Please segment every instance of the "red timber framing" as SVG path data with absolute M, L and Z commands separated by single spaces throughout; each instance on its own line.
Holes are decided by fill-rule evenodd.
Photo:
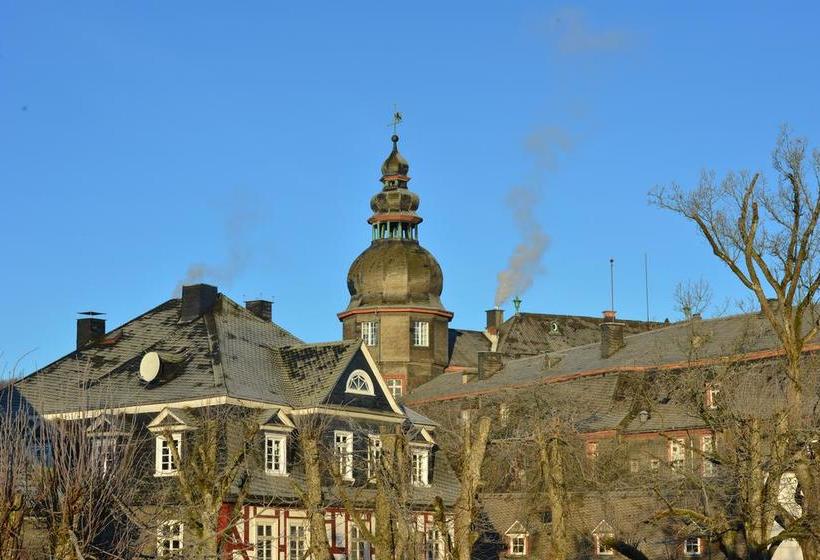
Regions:
M 289 527 L 295 522 L 307 528 L 308 520 L 305 510 L 290 508 L 247 505 L 242 507 L 242 519 L 232 527 L 227 527 L 229 517 L 233 504 L 225 503 L 220 510 L 218 530 L 228 532 L 230 542 L 223 553 L 223 560 L 238 558 L 245 560 L 256 560 L 256 536 L 254 531 L 258 523 L 268 523 L 275 526 L 276 560 L 288 560 L 288 541 Z M 331 554 L 348 556 L 350 528 L 354 523 L 349 513 L 342 508 L 328 508 L 325 512 L 326 537 L 329 541 Z M 417 516 L 417 528 L 420 533 L 421 543 L 429 531 L 435 530 L 434 514 L 429 512 L 420 512 Z M 369 529 L 374 530 L 374 520 L 370 512 L 365 513 Z M 375 557 L 377 550 L 371 545 L 370 554 Z

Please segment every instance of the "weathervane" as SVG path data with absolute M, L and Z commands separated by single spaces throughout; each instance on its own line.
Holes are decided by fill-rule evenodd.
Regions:
M 394 135 L 397 134 L 397 126 L 402 123 L 403 117 L 401 113 L 397 109 L 397 107 L 394 103 L 394 112 L 393 117 L 391 123 L 387 126 L 392 126 Z

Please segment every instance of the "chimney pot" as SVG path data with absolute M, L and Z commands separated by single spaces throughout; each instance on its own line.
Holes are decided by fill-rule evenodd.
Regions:
M 264 300 L 250 300 L 245 302 L 246 309 L 261 319 L 269 322 L 272 321 L 272 301 Z
M 106 322 L 104 318 L 94 317 L 85 317 L 77 319 L 76 346 L 78 350 L 91 342 L 99 340 L 104 336 L 106 331 L 105 326 Z
M 486 310 L 486 329 L 488 333 L 492 334 L 496 334 L 499 328 L 504 321 L 504 310 L 499 308 L 495 308 Z
M 182 299 L 180 311 L 180 322 L 188 322 L 192 321 L 211 310 L 215 304 L 218 296 L 218 290 L 216 286 L 205 284 L 196 284 L 182 287 Z
M 698 321 L 702 319 L 702 316 L 700 312 L 696 312 L 698 313 L 693 313 L 691 316 L 691 320 L 696 321 Z

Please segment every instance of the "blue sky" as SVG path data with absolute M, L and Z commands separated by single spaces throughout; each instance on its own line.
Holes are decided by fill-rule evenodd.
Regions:
M 531 214 L 550 241 L 532 287 L 522 294 L 524 311 L 596 315 L 609 306 L 609 257 L 616 258 L 616 307 L 621 317 L 645 318 L 643 255 L 649 258 L 650 312 L 654 319 L 676 318 L 672 296 L 676 282 L 704 278 L 712 284 L 716 303 L 746 295 L 715 260 L 689 224 L 647 204 L 647 192 L 658 183 L 694 184 L 702 168 L 769 170 L 770 153 L 781 123 L 820 145 L 818 7 L 813 3 L 530 2 L 298 3 L 270 2 L 0 2 L 0 259 L 0 369 L 28 372 L 73 349 L 75 312 L 90 309 L 106 312 L 111 328 L 168 299 L 193 266 L 235 300 L 274 296 L 274 320 L 311 342 L 339 338 L 341 330 L 335 314 L 347 305 L 346 274 L 350 262 L 370 243 L 368 198 L 378 190 L 379 165 L 390 150 L 388 124 L 395 103 L 404 114 L 401 148 L 411 165 L 412 187 L 421 197 L 421 241 L 440 261 L 445 274 L 444 304 L 455 313 L 454 327 L 482 328 L 484 310 L 492 305 L 498 276 L 521 238 L 506 201 L 509 190 L 523 187 L 538 197 Z

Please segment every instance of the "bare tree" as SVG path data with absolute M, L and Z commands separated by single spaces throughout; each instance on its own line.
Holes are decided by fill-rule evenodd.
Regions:
M 182 452 L 175 444 L 169 447 L 177 472 L 172 481 L 167 507 L 178 515 L 185 528 L 186 557 L 208 559 L 220 557 L 231 543 L 231 534 L 241 518 L 242 507 L 247 497 L 249 474 L 255 460 L 256 438 L 259 428 L 256 410 L 230 406 L 197 408 L 197 423 L 185 435 Z M 172 432 L 165 430 L 162 435 L 168 441 L 173 441 Z
M 4 457 L 0 468 L 0 540 L 3 544 L 0 548 L 0 560 L 15 560 L 22 557 L 26 517 L 31 514 L 31 500 L 27 490 L 32 462 L 32 435 L 28 416 L 22 408 L 22 404 L 17 396 L 13 383 L 9 382 L 0 391 L 0 457 Z
M 55 559 L 118 558 L 130 552 L 139 538 L 138 529 L 121 506 L 134 501 L 140 489 L 134 467 L 139 446 L 135 434 L 133 419 L 114 414 L 104 414 L 90 420 L 54 420 L 35 424 L 32 441 L 36 450 L 33 471 L 32 512 L 47 536 L 46 542 L 48 554 Z
M 772 162 L 777 178 L 776 187 L 768 187 L 758 174 L 730 174 L 718 185 L 713 173 L 704 173 L 697 188 L 689 192 L 677 185 L 655 188 L 650 195 L 650 202 L 681 215 L 694 223 L 716 256 L 756 298 L 762 312 L 780 342 L 785 357 L 781 376 L 786 392 L 782 433 L 784 450 L 792 459 L 792 469 L 798 482 L 801 495 L 801 516 L 790 520 L 791 532 L 800 544 L 805 560 L 820 559 L 820 538 L 818 531 L 820 512 L 820 471 L 818 467 L 817 430 L 807 406 L 810 386 L 801 360 L 807 345 L 818 334 L 817 301 L 820 278 L 818 271 L 819 236 L 817 225 L 820 218 L 820 153 L 816 150 L 807 158 L 807 140 L 793 138 L 784 128 L 773 151 Z

